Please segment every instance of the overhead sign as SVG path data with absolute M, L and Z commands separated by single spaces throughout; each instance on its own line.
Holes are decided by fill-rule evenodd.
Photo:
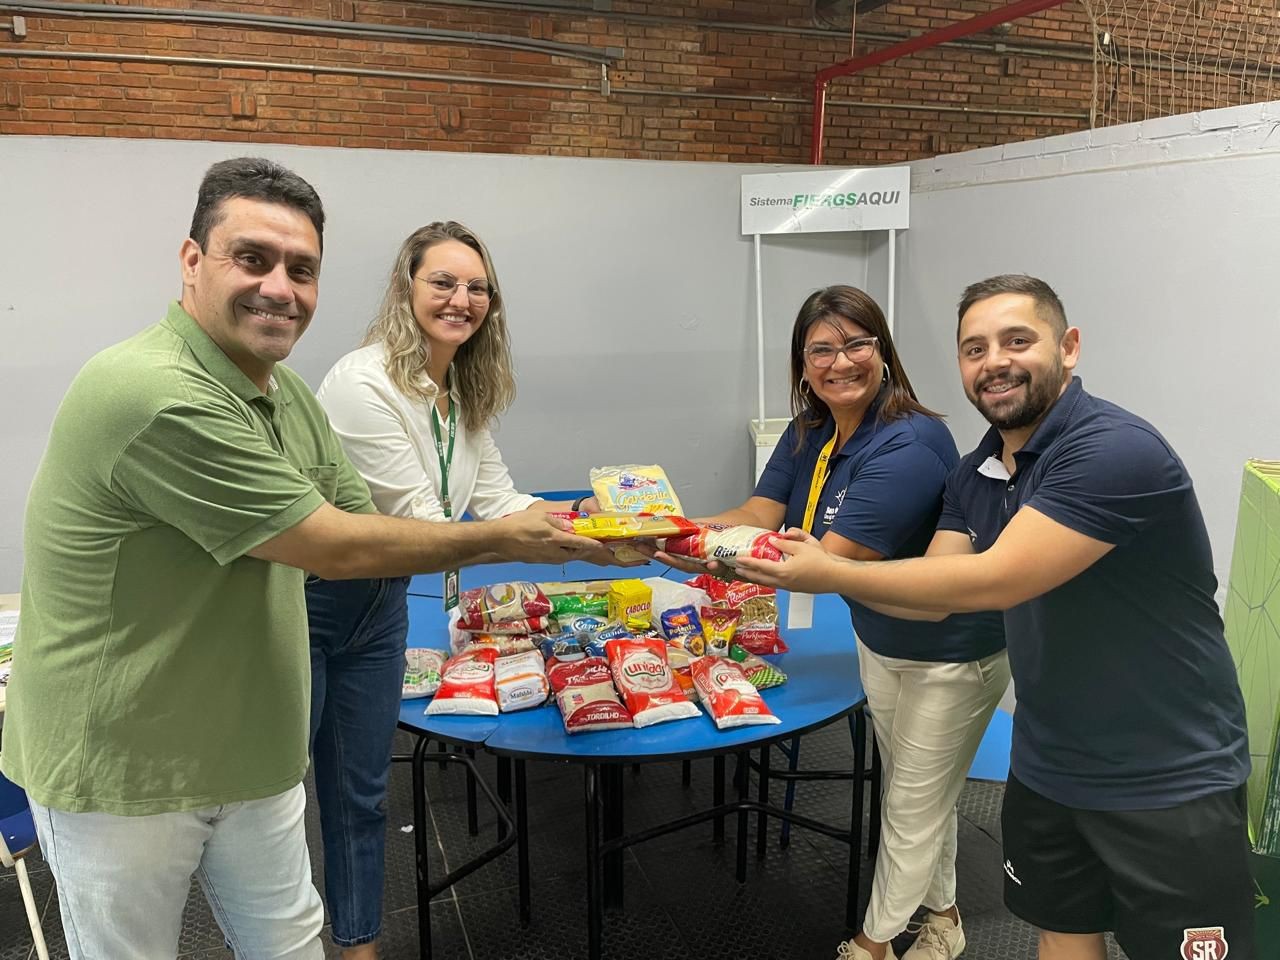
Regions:
M 741 221 L 743 235 L 903 229 L 908 227 L 909 211 L 910 167 L 874 167 L 847 169 L 824 169 L 820 171 L 745 175 L 741 179 Z

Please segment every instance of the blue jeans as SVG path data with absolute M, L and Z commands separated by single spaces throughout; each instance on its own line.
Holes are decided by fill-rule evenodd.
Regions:
M 386 818 L 386 796 L 393 737 L 399 713 L 408 623 L 407 600 L 408 578 L 333 581 L 309 580 L 306 592 L 310 631 L 312 679 L 310 742 L 323 839 L 326 899 L 331 917 L 333 942 L 341 947 L 373 942 L 381 930 Z

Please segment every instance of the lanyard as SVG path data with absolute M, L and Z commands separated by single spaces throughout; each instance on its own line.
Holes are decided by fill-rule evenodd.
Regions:
M 816 463 L 810 485 L 810 489 L 804 516 L 803 527 L 805 532 L 812 533 L 812 526 L 818 504 L 827 476 L 827 469 L 829 460 L 833 452 L 838 432 L 836 431 L 822 449 Z
M 435 446 L 439 461 L 441 476 L 441 498 L 444 515 L 447 521 L 452 518 L 451 502 L 449 494 L 449 471 L 453 456 L 456 427 L 456 412 L 450 397 L 448 407 L 448 446 L 446 455 L 442 437 L 437 405 L 432 402 L 432 427 Z

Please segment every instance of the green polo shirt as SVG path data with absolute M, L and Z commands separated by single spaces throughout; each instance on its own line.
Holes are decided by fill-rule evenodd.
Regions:
M 26 506 L 22 598 L 0 767 L 44 806 L 66 811 L 139 815 L 192 809 L 275 795 L 300 782 L 306 769 L 309 713 L 309 649 L 302 570 L 247 557 L 245 553 L 298 523 L 328 500 L 348 512 L 374 512 L 366 485 L 347 460 L 319 404 L 299 376 L 279 365 L 267 395 L 254 385 L 175 302 L 163 321 L 93 357 L 77 375 L 58 412 Z

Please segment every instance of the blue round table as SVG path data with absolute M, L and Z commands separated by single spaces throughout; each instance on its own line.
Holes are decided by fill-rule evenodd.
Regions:
M 757 813 L 757 850 L 762 855 L 766 817 L 772 815 L 850 842 L 847 919 L 856 926 L 856 896 L 860 867 L 863 777 L 855 775 L 850 829 L 837 829 L 768 804 L 768 746 L 852 715 L 856 772 L 866 766 L 864 701 L 848 608 L 837 596 L 815 597 L 811 627 L 788 629 L 789 594 L 778 594 L 782 632 L 791 650 L 770 658 L 789 676 L 786 683 L 761 694 L 781 723 L 718 730 L 707 714 L 642 728 L 568 735 L 555 703 L 495 717 L 426 716 L 424 699 L 403 702 L 399 726 L 420 737 L 414 755 L 415 821 L 419 843 L 419 913 L 421 957 L 431 957 L 428 901 L 438 892 L 516 843 L 519 851 L 521 921 L 527 922 L 529 913 L 527 830 L 524 761 L 547 760 L 578 763 L 584 766 L 588 867 L 588 955 L 599 960 L 604 899 L 621 903 L 621 851 L 629 845 L 713 819 L 718 840 L 722 838 L 724 817 L 738 815 L 738 880 L 745 883 L 747 814 Z M 474 812 L 474 768 L 464 752 L 425 755 L 427 740 L 486 750 L 500 757 L 498 796 L 481 784 L 500 816 L 499 845 L 435 885 L 426 880 L 424 763 L 434 759 L 467 765 L 470 808 Z M 712 808 L 628 837 L 622 834 L 622 764 L 702 758 L 715 758 Z M 409 646 L 448 648 L 446 619 L 440 599 L 439 575 L 413 578 L 409 599 Z M 559 566 L 499 564 L 462 570 L 462 588 L 513 580 L 549 581 L 602 579 L 602 568 L 580 562 Z M 738 754 L 741 774 L 737 799 L 724 802 L 724 758 Z M 686 578 L 684 573 L 655 563 L 619 572 L 622 576 Z M 756 800 L 748 799 L 746 770 L 751 751 L 759 749 L 759 792 Z M 513 824 L 501 808 L 510 797 L 506 759 L 515 762 L 516 820 Z M 804 779 L 795 773 L 776 776 Z

